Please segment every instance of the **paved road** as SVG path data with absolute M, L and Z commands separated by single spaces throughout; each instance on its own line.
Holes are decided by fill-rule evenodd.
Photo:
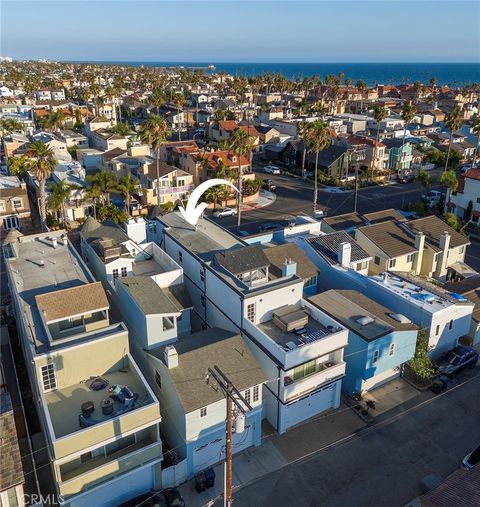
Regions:
M 267 175 L 260 168 L 256 168 L 257 176 L 266 179 L 271 179 L 277 187 L 277 198 L 274 203 L 266 207 L 249 211 L 242 214 L 242 224 L 241 229 L 252 233 L 257 232 L 260 223 L 265 222 L 284 223 L 290 216 L 305 213 L 310 214 L 312 210 L 313 186 L 303 180 L 281 175 Z M 366 213 L 380 210 L 391 207 L 400 208 L 409 202 L 414 202 L 420 199 L 422 192 L 421 186 L 416 182 L 406 184 L 394 184 L 387 186 L 379 186 L 363 188 L 359 192 L 357 210 L 362 213 Z M 336 215 L 353 211 L 354 193 L 350 192 L 333 193 L 320 190 L 318 196 L 318 204 L 329 208 L 328 215 Z M 229 217 L 215 220 L 224 227 L 233 229 L 236 225 L 236 218 Z
M 480 386 L 480 366 L 474 370 L 464 373 L 463 377 L 471 377 L 467 383 L 434 398 L 428 403 L 401 415 L 398 419 L 364 429 L 354 438 L 309 459 L 286 467 L 235 492 L 235 505 L 239 507 L 295 506 L 350 507 L 395 507 L 403 505 L 421 493 L 419 483 L 424 476 L 433 473 L 445 477 L 458 468 L 462 458 L 480 443 L 480 404 L 476 403 Z

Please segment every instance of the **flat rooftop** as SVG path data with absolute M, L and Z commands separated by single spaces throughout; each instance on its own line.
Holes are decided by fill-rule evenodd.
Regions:
M 186 222 L 180 212 L 176 211 L 163 216 L 159 218 L 162 223 L 169 227 L 168 233 L 181 244 L 201 258 L 205 261 L 211 261 L 215 253 L 237 247 L 247 245 L 232 234 L 215 224 L 205 219 L 200 218 L 197 224 L 196 228 Z
M 141 260 L 137 259 L 132 267 L 133 273 L 136 276 L 144 275 L 147 276 L 151 276 L 163 273 L 170 270 L 163 266 L 154 259 L 149 259 Z
M 389 272 L 386 277 L 382 274 L 369 277 L 369 280 L 381 286 L 385 289 L 403 298 L 413 305 L 420 306 L 425 311 L 432 313 L 436 312 L 454 305 L 472 305 L 472 303 L 462 296 L 451 293 L 438 286 L 432 284 L 427 281 L 406 273 L 397 273 L 393 274 Z
M 82 412 L 81 407 L 83 403 L 91 400 L 94 404 L 94 410 L 91 417 L 99 423 L 113 419 L 122 407 L 120 402 L 114 400 L 114 412 L 110 415 L 104 415 L 100 405 L 103 399 L 109 398 L 108 387 L 99 391 L 95 391 L 90 388 L 91 381 L 96 377 L 92 377 L 81 382 L 45 394 L 46 403 L 52 424 L 55 437 L 59 438 L 81 430 L 79 422 L 79 416 Z M 153 402 L 153 401 L 142 381 L 129 365 L 120 371 L 116 371 L 99 375 L 109 382 L 109 386 L 116 384 L 128 386 L 137 396 L 132 412 L 136 409 Z

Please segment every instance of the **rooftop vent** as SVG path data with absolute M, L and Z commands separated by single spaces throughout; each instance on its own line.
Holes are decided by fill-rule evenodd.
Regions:
M 363 316 L 356 319 L 356 322 L 362 326 L 365 326 L 374 322 L 376 320 L 370 316 Z
M 403 324 L 407 324 L 411 323 L 411 320 L 406 317 L 405 315 L 397 313 L 390 313 L 389 316 L 393 319 Z

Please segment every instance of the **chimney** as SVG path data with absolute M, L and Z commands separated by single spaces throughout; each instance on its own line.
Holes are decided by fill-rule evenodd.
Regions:
M 57 237 L 52 237 L 52 245 L 55 250 L 57 247 L 58 240 Z
M 384 272 L 383 275 L 383 282 L 384 284 L 388 284 L 389 279 L 388 272 Z
M 435 271 L 435 278 L 441 278 L 446 275 L 446 269 L 447 265 L 448 253 L 450 242 L 451 237 L 448 231 L 444 231 L 444 233 L 440 236 L 439 245 L 441 251 L 439 254 L 440 257 L 437 263 Z
M 164 361 L 166 365 L 169 369 L 174 368 L 178 366 L 178 354 L 174 346 L 173 345 L 169 345 L 165 347 L 164 354 Z
M 338 261 L 340 265 L 346 268 L 350 268 L 351 260 L 351 252 L 352 250 L 351 243 L 347 242 L 343 242 L 339 244 L 338 249 Z
M 448 251 L 450 242 L 450 235 L 448 231 L 444 231 L 444 232 L 440 237 L 439 245 L 441 250 L 445 252 L 446 251 Z
M 425 236 L 423 232 L 418 232 L 415 236 L 415 248 L 417 251 L 414 261 L 413 266 L 413 270 L 416 274 L 420 274 L 422 265 L 424 248 L 425 244 Z
M 297 263 L 290 258 L 286 258 L 283 263 L 282 266 L 282 277 L 286 277 L 291 276 L 296 274 L 297 270 Z

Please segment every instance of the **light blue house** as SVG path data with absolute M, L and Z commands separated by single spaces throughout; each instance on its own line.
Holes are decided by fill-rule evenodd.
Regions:
M 386 139 L 382 141 L 386 146 L 388 151 L 388 168 L 396 171 L 409 170 L 412 163 L 412 146 L 409 141 L 404 141 L 400 138 L 393 138 L 391 139 Z
M 408 320 L 405 316 L 398 314 L 372 300 L 355 290 L 330 290 L 309 298 L 309 301 L 330 315 L 349 330 L 348 343 L 344 353 L 344 360 L 346 364 L 346 372 L 342 384 L 342 389 L 351 396 L 355 392 L 368 391 L 400 376 L 403 363 L 414 357 L 418 328 Z

